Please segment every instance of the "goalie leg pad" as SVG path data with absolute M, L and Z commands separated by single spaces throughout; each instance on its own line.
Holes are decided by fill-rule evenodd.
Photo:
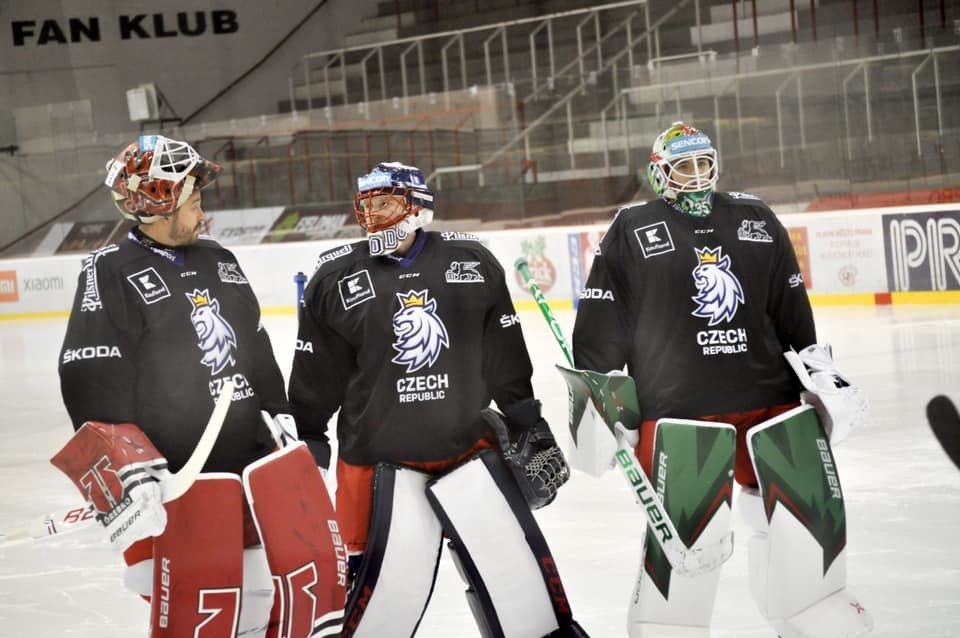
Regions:
M 485 636 L 500 638 L 540 638 L 547 635 L 574 636 L 579 629 L 574 622 L 560 576 L 553 558 L 524 498 L 503 461 L 495 451 L 484 450 L 452 472 L 430 482 L 427 488 L 427 496 L 455 550 L 463 576 L 468 585 L 468 599 Z
M 167 503 L 168 524 L 164 533 L 155 539 L 153 559 L 153 584 L 151 602 L 151 637 L 157 638 L 199 635 L 221 638 L 233 638 L 238 632 L 241 600 L 243 561 L 243 495 L 239 477 L 232 473 L 200 474 L 188 492 L 178 499 Z
M 310 636 L 337 636 L 341 630 L 346 584 L 346 549 L 342 542 L 338 523 L 323 479 L 305 443 L 299 442 L 274 452 L 248 465 L 243 471 L 243 486 L 277 591 L 280 634 L 290 638 L 306 638 Z
M 869 614 L 846 591 L 846 523 L 843 496 L 828 437 L 813 406 L 800 406 L 754 427 L 748 435 L 749 450 L 759 483 L 759 494 L 744 489 L 737 504 L 754 533 L 749 544 L 749 569 L 752 593 L 762 614 L 776 631 L 784 636 L 814 635 L 825 638 L 860 636 L 870 630 L 873 624 Z M 826 633 L 804 633 L 811 616 L 804 611 L 830 614 L 824 624 L 831 627 Z M 851 604 L 835 604 L 840 598 L 850 598 Z
M 372 514 L 365 552 L 352 587 L 342 634 L 343 638 L 376 638 L 384 636 L 412 636 L 416 631 L 431 595 L 442 546 L 442 529 L 428 502 L 424 491 L 430 476 L 415 470 L 379 463 L 374 472 Z
M 667 514 L 671 518 L 684 545 L 692 550 L 720 542 L 731 533 L 732 493 L 736 443 L 736 428 L 725 423 L 675 419 L 659 419 L 654 429 L 652 456 L 652 482 Z M 707 636 L 721 573 L 720 567 L 695 576 L 685 576 L 674 571 L 656 539 L 654 531 L 647 527 L 644 557 L 628 610 L 628 632 L 631 638 L 642 636 Z

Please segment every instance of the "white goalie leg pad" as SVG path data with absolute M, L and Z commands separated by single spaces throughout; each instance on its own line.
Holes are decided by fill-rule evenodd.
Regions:
M 343 638 L 381 638 L 385 636 L 412 636 L 416 631 L 431 594 L 441 551 L 442 528 L 425 496 L 425 488 L 430 476 L 411 469 L 379 464 L 374 477 L 374 499 L 367 547 L 350 596 L 342 634 Z
M 761 613 L 782 638 L 853 638 L 868 633 L 874 625 L 869 613 L 846 589 L 845 517 L 839 481 L 836 476 L 828 438 L 811 406 L 802 406 L 754 427 L 748 435 L 748 445 L 761 490 L 743 489 L 738 497 L 737 508 L 754 533 L 748 544 L 749 573 L 751 592 Z M 773 458 L 764 458 L 773 448 L 758 446 L 755 440 L 766 433 L 774 433 L 778 445 L 790 448 L 773 450 Z M 803 502 L 802 493 L 815 500 L 821 499 L 827 505 L 813 506 Z M 811 530 L 818 530 L 819 540 Z
M 452 472 L 432 482 L 428 488 L 428 494 L 459 559 L 459 566 L 469 585 L 468 599 L 484 637 L 541 638 L 556 632 L 560 635 L 581 635 L 575 633 L 565 634 L 574 625 L 564 590 L 551 555 L 530 511 L 503 462 L 493 450 L 485 450 Z

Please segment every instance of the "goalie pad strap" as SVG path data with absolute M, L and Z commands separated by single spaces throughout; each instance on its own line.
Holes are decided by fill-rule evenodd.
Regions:
M 373 508 L 367 545 L 350 594 L 342 634 L 344 638 L 376 638 L 384 636 L 412 636 L 416 631 L 431 595 L 441 550 L 442 530 L 427 501 L 424 489 L 430 476 L 418 471 L 387 464 L 379 464 L 375 469 L 373 483 Z
M 558 631 L 563 635 L 574 625 L 570 608 L 555 562 L 524 498 L 500 456 L 495 451 L 483 451 L 454 471 L 431 482 L 427 489 L 428 498 L 454 548 L 465 579 L 470 587 L 467 597 L 475 597 L 471 604 L 485 636 L 545 636 Z
M 330 498 L 322 477 L 305 443 L 298 442 L 273 452 L 249 465 L 243 471 L 243 485 L 255 524 L 264 547 L 270 572 L 278 589 L 277 595 L 279 624 L 282 636 L 338 636 L 342 625 L 346 580 L 346 551 Z

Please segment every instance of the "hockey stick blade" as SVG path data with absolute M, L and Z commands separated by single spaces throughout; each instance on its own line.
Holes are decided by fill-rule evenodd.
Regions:
M 960 414 L 954 404 L 947 396 L 939 395 L 932 398 L 927 405 L 926 413 L 930 428 L 945 452 L 956 466 L 960 469 Z
M 230 379 L 224 383 L 206 427 L 191 456 L 181 469 L 176 474 L 171 474 L 161 482 L 164 502 L 169 502 L 180 497 L 192 486 L 207 460 L 221 430 L 231 403 L 234 389 L 234 382 Z M 87 504 L 80 507 L 53 513 L 35 520 L 23 527 L 0 533 L 0 549 L 14 544 L 63 536 L 88 527 L 95 520 L 91 504 Z

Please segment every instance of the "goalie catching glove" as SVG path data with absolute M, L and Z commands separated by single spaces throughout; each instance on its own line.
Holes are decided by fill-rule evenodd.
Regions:
M 525 498 L 532 509 L 538 509 L 555 500 L 557 491 L 570 477 L 569 467 L 548 425 L 540 413 L 540 402 L 531 398 L 514 403 L 502 414 L 490 408 L 481 411 L 481 417 L 496 435 L 503 455 Z
M 867 398 L 861 389 L 850 382 L 834 365 L 830 344 L 814 344 L 802 349 L 799 353 L 791 350 L 783 354 L 806 390 L 801 394 L 804 402 L 814 406 L 830 438 L 831 443 L 836 444 L 845 438 L 855 429 L 861 426 L 866 419 L 868 404 Z
M 87 501 L 93 504 L 97 521 L 103 526 L 114 549 L 122 551 L 140 539 L 160 535 L 166 527 L 167 515 L 163 502 L 162 480 L 170 475 L 166 460 L 135 424 L 111 424 L 87 421 L 50 461 L 70 478 Z

